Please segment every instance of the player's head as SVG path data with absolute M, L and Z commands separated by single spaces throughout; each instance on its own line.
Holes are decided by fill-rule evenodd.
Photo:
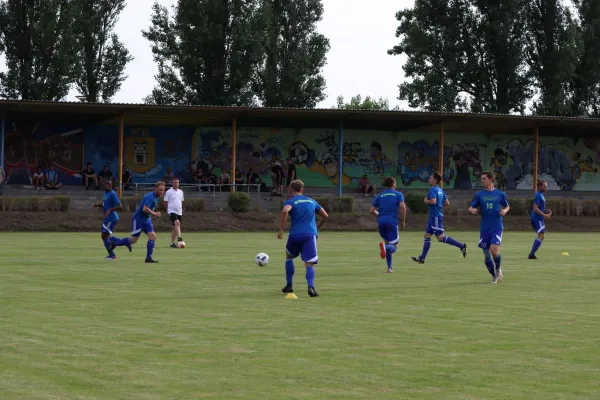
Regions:
M 494 176 L 492 172 L 487 172 L 487 171 L 481 173 L 481 181 L 483 188 L 489 190 L 493 188 L 494 186 L 493 181 L 494 183 Z
M 154 184 L 154 192 L 157 197 L 161 197 L 164 195 L 165 189 L 165 182 L 160 181 Z
M 435 172 L 430 176 L 429 181 L 430 186 L 432 186 L 439 185 L 441 181 L 442 178 L 440 174 L 436 172 Z
M 290 187 L 293 194 L 303 194 L 304 190 L 304 183 L 300 180 L 295 180 L 290 183 Z
M 107 192 L 109 191 L 112 190 L 112 182 L 109 178 L 109 180 L 105 181 L 104 188 L 106 193 Z
M 177 190 L 179 186 L 179 179 L 177 177 L 173 177 L 175 178 L 172 178 L 171 183 L 173 188 Z
M 396 188 L 396 182 L 395 178 L 391 177 L 386 177 L 383 182 L 383 186 L 387 188 L 394 189 Z
M 548 185 L 547 181 L 543 180 L 539 180 L 537 183 L 537 187 L 538 189 L 541 193 L 545 193 L 547 191 L 547 187 Z

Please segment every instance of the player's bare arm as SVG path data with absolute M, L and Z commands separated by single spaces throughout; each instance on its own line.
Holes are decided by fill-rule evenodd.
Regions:
M 479 210 L 477 208 L 473 207 L 469 207 L 468 210 L 472 215 L 475 215 L 479 213 Z
M 404 202 L 401 202 L 400 205 L 400 210 L 402 217 L 402 221 L 401 223 L 403 228 L 406 227 L 406 218 L 407 210 L 406 206 Z
M 501 216 L 505 216 L 509 211 L 510 210 L 510 206 L 508 206 L 506 207 L 501 209 L 500 214 Z
M 550 219 L 552 213 L 551 210 L 547 210 L 547 212 L 545 213 L 540 210 L 537 204 L 534 204 L 533 207 L 533 211 L 537 214 L 544 217 L 546 220 Z
M 449 200 L 447 199 L 446 199 L 443 204 L 445 206 L 449 206 L 450 204 Z
M 437 202 L 436 198 L 435 197 L 431 199 L 427 199 L 427 197 L 426 196 L 424 200 L 425 204 L 431 205 L 435 205 Z
M 371 206 L 369 212 L 371 214 L 377 217 L 379 214 L 378 210 L 373 206 Z
M 143 209 L 144 212 L 148 214 L 150 214 L 156 217 L 160 217 L 161 215 L 161 213 L 157 211 L 153 211 L 145 205 Z
M 321 230 L 319 229 L 324 225 L 328 218 L 328 214 L 322 207 L 319 211 L 320 219 L 318 224 L 317 225 L 317 230 Z
M 292 208 L 292 206 L 290 205 L 285 205 L 282 210 L 280 218 L 280 229 L 278 235 L 277 234 L 278 239 L 282 239 L 283 235 L 283 232 L 287 223 L 287 221 L 288 215 Z

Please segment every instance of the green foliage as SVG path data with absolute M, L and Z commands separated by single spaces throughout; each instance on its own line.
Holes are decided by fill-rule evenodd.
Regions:
M 158 104 L 191 105 L 228 105 L 249 106 L 255 104 L 251 81 L 262 56 L 261 44 L 263 39 L 263 34 L 260 29 L 262 21 L 259 0 L 234 1 L 230 0 L 178 0 L 171 15 L 166 7 L 157 2 L 153 6 L 153 12 L 149 29 L 143 32 L 143 36 L 150 41 L 154 59 L 158 64 L 157 85 L 146 99 L 147 103 Z
M 73 3 L 76 17 L 74 23 L 77 54 L 75 58 L 75 84 L 79 92 L 86 97 L 86 102 L 96 102 L 100 100 L 107 102 L 117 93 L 126 77 L 124 73 L 127 63 L 133 59 L 118 37 L 113 31 L 115 25 L 126 4 L 126 0 L 75 0 Z
M 407 207 L 412 213 L 419 214 L 423 214 L 428 212 L 428 206 L 424 202 L 425 197 L 427 196 L 427 192 L 408 192 L 405 198 L 405 202 Z
M 348 103 L 344 103 L 344 97 L 340 95 L 337 99 L 337 107 L 333 107 L 338 109 L 355 110 L 385 111 L 390 110 L 389 101 L 383 98 L 375 99 L 368 96 L 363 100 L 360 94 L 352 97 Z M 395 110 L 399 110 L 399 106 L 392 109 Z
M 204 211 L 205 202 L 203 198 L 187 198 L 182 204 L 184 212 L 200 212 Z M 135 212 L 139 206 L 142 198 L 141 196 L 124 196 L 120 199 L 124 212 Z M 156 211 L 164 212 L 168 211 L 164 207 L 163 197 L 158 202 L 156 209 Z
M 0 196 L 0 211 L 5 211 L 12 212 L 16 211 L 37 212 L 57 212 L 55 211 L 65 212 L 69 211 L 71 201 L 71 197 L 67 196 L 32 197 L 10 197 Z
M 354 213 L 354 208 L 355 198 L 351 196 L 343 196 L 337 197 L 331 199 L 332 210 L 335 212 L 344 213 Z
M 251 199 L 248 193 L 244 192 L 234 192 L 229 195 L 228 200 L 228 204 L 232 211 L 237 212 L 248 212 L 250 208 Z
M 325 98 L 325 80 L 322 74 L 322 70 L 326 62 L 326 55 L 330 47 L 328 38 L 316 31 L 317 23 L 322 20 L 323 9 L 322 0 L 298 0 L 292 1 L 270 0 L 262 0 L 261 16 L 264 26 L 262 35 L 262 59 L 257 68 L 256 77 L 253 83 L 254 91 L 264 107 L 290 107 L 313 108 Z
M 600 216 L 600 200 L 585 200 L 581 202 L 581 207 L 582 215 L 585 216 Z
M 0 73 L 0 97 L 12 99 L 58 101 L 67 96 L 73 76 L 76 56 L 73 31 L 74 9 L 70 0 L 5 0 L 0 3 L 0 49 L 3 49 L 6 60 L 7 72 Z
M 333 198 L 326 196 L 321 196 L 319 197 L 313 197 L 314 200 L 328 213 L 332 211 L 331 206 L 331 199 Z

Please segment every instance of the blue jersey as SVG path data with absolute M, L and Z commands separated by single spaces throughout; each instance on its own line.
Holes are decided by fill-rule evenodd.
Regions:
M 300 196 L 295 196 L 289 199 L 284 202 L 284 207 L 288 205 L 292 207 L 290 213 L 291 220 L 290 235 L 303 234 L 308 234 L 318 236 L 315 219 L 315 215 L 323 208 L 314 200 L 306 196 L 298 195 Z
M 543 194 L 539 191 L 537 191 L 534 197 L 533 204 L 537 205 L 539 210 L 544 213 L 545 211 L 545 198 Z M 536 213 L 535 213 L 532 208 L 531 219 L 544 219 L 544 217 Z
M 146 220 L 150 220 L 150 215 L 143 211 L 145 205 L 151 210 L 154 211 L 158 203 L 158 198 L 154 192 L 150 192 L 144 196 L 138 208 L 134 214 L 132 219 L 137 219 L 141 221 Z
M 475 195 L 470 206 L 474 208 L 480 208 L 481 217 L 480 232 L 487 232 L 502 231 L 503 229 L 502 217 L 499 213 L 503 207 L 508 207 L 508 202 L 505 193 L 495 188 L 493 191 L 482 190 Z
M 443 217 L 443 207 L 444 203 L 447 199 L 445 192 L 437 185 L 430 188 L 427 195 L 427 200 L 436 199 L 436 204 L 429 204 L 428 207 L 429 213 L 429 217 Z
M 121 205 L 120 201 L 117 195 L 113 190 L 108 190 L 110 191 L 105 192 L 103 199 L 103 205 L 104 215 L 109 210 Z M 109 219 L 113 221 L 118 221 L 119 217 L 117 212 L 113 210 L 109 215 L 104 218 Z
M 398 213 L 400 204 L 404 202 L 404 197 L 402 193 L 392 189 L 388 189 L 377 195 L 371 205 L 379 211 L 378 222 L 381 223 L 387 223 L 398 224 Z

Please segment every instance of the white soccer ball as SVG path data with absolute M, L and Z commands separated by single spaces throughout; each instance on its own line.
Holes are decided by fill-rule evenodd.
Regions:
M 181 241 L 177 243 L 177 247 L 180 248 L 185 248 L 186 246 L 185 242 L 183 241 Z
M 270 260 L 269 256 L 265 253 L 260 253 L 256 255 L 255 260 L 256 264 L 261 267 L 262 267 L 266 266 L 269 262 Z

